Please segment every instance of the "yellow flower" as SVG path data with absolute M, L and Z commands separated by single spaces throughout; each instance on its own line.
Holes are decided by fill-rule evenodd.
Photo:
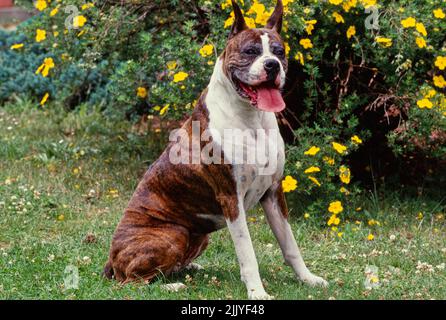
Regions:
M 306 28 L 305 29 L 308 35 L 311 35 L 313 30 L 314 30 L 315 27 L 314 26 L 317 22 L 317 20 L 310 20 L 308 21 L 304 21 L 306 25 Z
M 442 57 L 444 56 L 439 56 L 436 58 L 435 65 L 436 66 L 441 70 L 444 70 L 446 67 L 446 56 Z
M 374 240 L 375 236 L 373 234 L 369 234 L 367 237 L 367 240 L 370 241 Z
M 311 166 L 313 167 L 310 167 L 304 171 L 305 174 L 316 173 L 321 171 L 319 167 Z
M 304 217 L 305 219 L 309 219 L 310 218 L 310 214 L 306 213 L 305 212 Z
M 285 52 L 285 53 L 287 57 L 291 49 L 288 43 L 286 42 L 284 42 Z
M 350 194 L 349 190 L 344 187 L 341 187 L 339 190 L 340 192 L 348 196 Z
M 49 97 L 49 93 L 45 93 L 45 94 L 40 102 L 40 105 L 43 106 L 47 101 Z
M 417 104 L 420 109 L 426 108 L 431 109 L 432 109 L 433 105 L 433 103 L 428 99 L 422 99 L 418 101 L 417 100 Z
M 392 45 L 392 39 L 383 37 L 378 36 L 380 37 L 376 37 L 375 40 L 376 42 L 384 47 L 391 47 Z
M 328 211 L 336 215 L 337 214 L 343 211 L 342 203 L 339 201 L 333 201 L 335 202 L 331 202 L 329 206 Z
M 265 6 L 262 4 L 256 1 L 255 0 L 251 7 L 251 8 L 245 13 L 249 15 L 254 13 L 256 14 L 260 14 L 264 12 L 265 10 Z
M 269 11 L 264 11 L 263 13 L 259 14 L 258 13 L 255 20 L 255 24 L 256 23 L 260 25 L 264 25 L 263 26 L 267 24 L 267 22 L 271 15 L 273 11 L 273 10 Z
M 321 149 L 315 146 L 312 146 L 310 149 L 304 152 L 304 155 L 315 156 L 320 150 Z
M 416 25 L 416 19 L 412 17 L 408 17 L 407 19 L 401 20 L 401 25 L 405 28 L 415 27 Z
M 317 180 L 318 179 L 312 176 L 309 176 L 308 179 L 310 180 L 315 184 L 320 187 L 321 185 L 321 183 Z
M 40 42 L 45 40 L 46 38 L 46 31 L 41 29 L 37 29 L 36 32 L 36 36 L 35 38 L 36 42 Z
M 290 176 L 286 176 L 286 177 L 282 182 L 282 186 L 283 192 L 287 193 L 293 191 L 297 188 L 297 180 Z
M 211 44 L 207 44 L 209 45 L 204 45 L 199 51 L 199 52 L 202 57 L 206 57 L 211 55 L 213 52 L 214 46 Z
M 313 48 L 313 45 L 310 39 L 306 38 L 307 39 L 301 39 L 298 43 L 306 49 L 311 48 Z
M 334 159 L 330 157 L 324 156 L 323 159 L 326 163 L 332 166 L 333 164 L 334 166 L 335 161 Z
M 417 37 L 416 39 L 416 43 L 419 48 L 423 48 L 427 47 L 427 45 L 425 39 L 420 37 Z
M 94 7 L 94 3 L 87 3 L 83 5 L 82 4 L 81 10 L 86 10 L 90 8 Z
M 329 0 L 329 3 L 336 5 L 338 5 L 342 3 L 344 1 L 342 0 Z
M 419 212 L 417 216 L 418 221 L 419 220 L 422 220 L 424 216 L 422 212 Z
M 15 50 L 20 49 L 24 47 L 24 44 L 22 43 L 18 44 L 15 44 L 10 47 L 11 50 Z
M 231 7 L 232 5 L 231 0 L 225 0 L 225 1 L 221 3 L 221 7 L 223 10 L 227 8 L 227 7 Z
M 339 175 L 341 182 L 343 182 L 345 184 L 349 184 L 351 179 L 351 172 L 349 168 L 345 166 L 341 166 L 339 170 L 340 174 Z
M 357 135 L 353 135 L 355 136 L 351 137 L 351 141 L 356 144 L 358 145 L 363 143 L 363 142 Z
M 305 65 L 303 64 L 305 63 L 303 54 L 299 51 L 299 53 L 298 51 L 295 57 L 295 60 L 299 61 L 301 65 Z
M 169 104 L 168 104 L 164 106 L 159 112 L 159 113 L 162 117 L 168 110 L 170 106 Z
M 265 10 L 265 6 L 261 3 L 254 1 L 254 2 L 251 7 L 246 14 L 248 15 L 252 14 L 256 14 L 255 24 L 256 23 L 262 25 L 266 24 L 273 11 L 274 10 L 267 11 Z
M 59 9 L 57 7 L 55 8 L 54 9 L 50 11 L 50 16 L 55 16 L 58 12 Z
M 174 75 L 173 83 L 174 82 L 176 83 L 184 81 L 189 75 L 187 75 L 189 74 L 182 71 L 179 72 Z
M 340 232 L 336 235 L 340 238 L 343 236 L 343 232 Z
M 235 17 L 234 19 L 234 14 L 232 11 L 231 14 L 227 19 L 224 24 L 224 28 L 227 28 L 233 25 Z
M 44 0 L 37 0 L 35 3 L 35 8 L 40 11 L 42 11 L 47 8 L 47 2 Z
M 138 87 L 137 90 L 137 96 L 143 99 L 147 97 L 147 89 L 143 87 Z
M 341 144 L 336 142 L 332 142 L 332 145 L 335 150 L 336 151 L 340 154 L 344 154 L 347 149 L 347 147 Z
M 425 96 L 426 99 L 428 99 L 432 98 L 437 94 L 436 90 L 432 89 L 430 90 L 429 90 L 427 94 Z
M 423 23 L 417 23 L 416 26 L 416 30 L 425 37 L 427 36 L 427 31 Z
M 87 21 L 87 20 L 84 15 L 79 15 L 73 18 L 73 27 L 76 28 L 83 27 Z
M 50 69 L 54 68 L 55 66 L 54 62 L 52 58 L 45 58 L 43 64 L 36 70 L 35 74 L 39 74 L 41 73 L 43 77 L 47 77 L 49 73 Z
M 367 8 L 371 6 L 375 6 L 377 1 L 378 0 L 363 0 L 361 1 L 363 4 L 365 9 L 366 8 Z
M 313 20 L 309 20 L 303 21 L 306 23 L 304 24 L 313 25 L 317 24 L 318 21 L 315 19 L 311 19 Z
M 435 76 L 433 77 L 434 85 L 440 88 L 445 88 L 446 86 L 446 81 L 442 75 L 438 75 L 440 76 Z
M 247 26 L 250 28 L 256 28 L 255 20 L 254 19 L 249 17 L 245 17 L 245 21 Z
M 357 3 L 357 0 L 348 0 L 348 1 L 343 3 L 342 5 L 344 10 L 347 12 L 349 12 L 350 9 L 356 7 Z
M 340 223 L 340 218 L 335 214 L 333 214 L 329 219 L 327 222 L 328 227 L 329 226 L 334 225 L 339 225 Z
M 356 30 L 355 26 L 350 26 L 347 31 L 346 34 L 348 39 L 349 39 L 356 34 Z
M 343 17 L 338 12 L 334 12 L 332 15 L 335 19 L 337 23 L 345 23 L 345 21 Z
M 446 16 L 446 15 L 441 8 L 434 10 L 433 13 L 435 18 L 440 19 L 444 19 Z
M 169 61 L 168 60 L 167 65 L 168 70 L 172 70 L 176 68 L 177 66 L 177 62 L 175 61 Z

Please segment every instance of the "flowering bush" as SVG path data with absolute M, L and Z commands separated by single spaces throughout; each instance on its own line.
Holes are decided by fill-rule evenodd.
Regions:
M 446 49 L 445 42 L 446 12 L 443 1 L 328 0 L 324 1 L 284 0 L 285 12 L 283 34 L 290 63 L 287 86 L 284 94 L 288 108 L 279 118 L 289 144 L 287 174 L 283 189 L 296 194 L 316 196 L 307 209 L 322 213 L 329 225 L 339 225 L 342 212 L 347 210 L 345 204 L 360 190 L 352 182 L 353 176 L 370 176 L 371 169 L 378 177 L 396 170 L 407 171 L 402 160 L 417 161 L 416 169 L 423 163 L 421 174 L 429 172 L 426 160 L 436 165 L 445 162 L 446 146 Z M 37 79 L 52 79 L 47 84 L 47 95 L 41 90 L 32 92 L 41 103 L 57 99 L 72 107 L 84 102 L 102 106 L 105 114 L 116 117 L 141 114 L 170 119 L 182 118 L 192 110 L 195 100 L 208 82 L 215 60 L 224 47 L 229 29 L 234 20 L 230 0 L 173 1 L 121 1 L 85 2 L 80 0 L 60 1 L 39 0 L 33 3 L 41 14 L 19 29 L 27 38 L 10 44 L 10 50 L 27 58 L 37 45 L 47 54 L 28 66 L 35 68 Z M 249 27 L 262 27 L 272 12 L 276 0 L 239 0 Z

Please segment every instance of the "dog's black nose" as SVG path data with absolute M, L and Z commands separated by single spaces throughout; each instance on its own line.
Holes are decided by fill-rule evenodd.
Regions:
M 280 69 L 280 65 L 278 61 L 274 59 L 269 59 L 264 62 L 264 68 L 268 75 L 269 76 L 276 76 Z
M 280 67 L 280 65 L 278 61 L 274 59 L 269 59 L 264 62 L 264 67 L 267 72 L 275 72 L 279 71 Z

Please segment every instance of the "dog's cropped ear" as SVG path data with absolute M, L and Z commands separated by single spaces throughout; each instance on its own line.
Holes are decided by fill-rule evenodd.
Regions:
M 273 29 L 279 33 L 280 33 L 282 28 L 283 12 L 283 5 L 281 0 L 278 0 L 274 11 L 268 20 L 266 26 L 266 28 L 271 29 Z
M 247 26 L 242 12 L 240 8 L 235 1 L 236 0 L 231 0 L 234 13 L 234 21 L 229 38 L 230 39 L 242 31 L 248 29 L 248 26 Z

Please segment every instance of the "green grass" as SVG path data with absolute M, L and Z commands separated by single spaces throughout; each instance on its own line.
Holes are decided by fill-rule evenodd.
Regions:
M 204 266 L 205 270 L 194 272 L 183 272 L 167 278 L 160 278 L 150 285 L 136 284 L 121 286 L 100 276 L 107 257 L 112 234 L 133 191 L 149 163 L 154 160 L 164 144 L 164 137 L 157 134 L 141 135 L 127 122 L 108 122 L 95 112 L 88 113 L 84 110 L 69 114 L 62 112 L 34 110 L 24 102 L 0 108 L 0 299 L 246 299 L 246 291 L 240 279 L 234 248 L 227 229 L 213 234 L 208 248 L 197 262 Z M 425 197 L 403 196 L 393 191 L 370 197 L 360 204 L 365 210 L 357 215 L 362 224 L 349 223 L 343 227 L 344 235 L 340 238 L 312 219 L 304 220 L 297 209 L 292 210 L 291 223 L 305 260 L 313 272 L 329 280 L 330 285 L 328 289 L 311 288 L 296 281 L 291 269 L 284 265 L 278 246 L 259 209 L 250 212 L 249 224 L 261 272 L 267 291 L 279 299 L 446 299 L 446 271 L 440 267 L 446 260 L 446 246 L 445 223 L 439 214 L 444 212 L 445 208 L 441 201 Z M 64 289 L 65 269 L 69 264 L 78 268 L 80 280 L 78 289 Z M 371 290 L 364 288 L 365 270 L 368 266 L 377 266 L 380 286 Z M 178 281 L 186 283 L 188 288 L 178 293 L 165 292 L 160 285 Z M 433 271 L 417 270 L 417 261 L 432 265 Z M 369 218 L 379 219 L 381 226 L 368 227 L 366 223 Z M 376 236 L 372 242 L 365 239 L 371 232 Z M 95 241 L 85 241 L 86 235 L 92 235 Z M 417 219 L 418 212 L 423 212 L 423 219 Z

